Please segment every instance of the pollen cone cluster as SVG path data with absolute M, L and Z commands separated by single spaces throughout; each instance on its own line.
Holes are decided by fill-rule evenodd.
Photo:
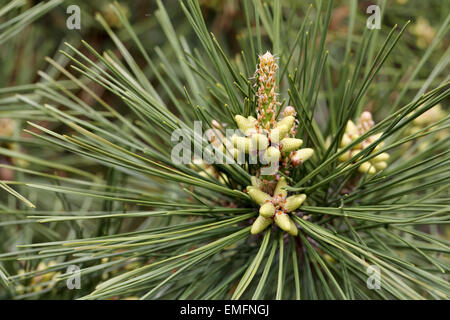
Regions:
M 257 156 L 261 164 L 270 166 L 274 164 L 275 174 L 279 167 L 279 162 L 296 166 L 301 164 L 313 155 L 313 150 L 308 148 L 300 149 L 303 143 L 301 139 L 296 138 L 297 122 L 295 118 L 296 114 L 295 109 L 291 106 L 286 107 L 278 120 L 278 109 L 280 104 L 277 100 L 276 72 L 278 68 L 274 57 L 269 51 L 264 54 L 260 56 L 255 76 L 257 80 L 257 97 L 256 118 L 252 116 L 245 117 L 241 115 L 236 115 L 235 120 L 237 125 L 244 135 L 244 136 L 233 135 L 232 140 L 233 147 L 232 154 L 236 157 L 241 156 L 243 153 Z
M 347 124 L 345 132 L 340 143 L 340 147 L 343 148 L 355 141 L 362 135 L 372 128 L 374 124 L 371 113 L 365 110 L 361 115 L 356 125 L 353 121 L 349 120 Z M 362 173 L 374 174 L 386 168 L 389 157 L 389 153 L 381 153 L 367 161 L 362 163 L 357 169 Z M 370 136 L 360 143 L 354 146 L 339 157 L 339 162 L 345 162 L 362 151 L 375 141 L 379 139 L 382 133 Z M 381 143 L 377 145 L 371 153 L 378 152 L 384 144 L 382 141 Z M 357 157 L 355 161 L 360 160 Z
M 442 108 L 440 104 L 438 104 L 423 113 L 412 121 L 412 124 L 404 134 L 409 135 L 417 134 L 421 132 L 427 132 L 436 128 L 437 126 L 432 125 L 443 119 L 448 115 Z M 449 133 L 449 129 L 442 129 L 437 132 L 432 137 L 433 140 L 429 139 L 420 142 L 418 146 L 418 151 L 421 152 L 425 150 L 432 142 L 442 140 L 448 137 Z M 409 143 L 404 145 L 409 148 L 410 147 Z
M 287 191 L 284 189 L 287 185 L 286 179 L 282 176 L 279 180 L 272 196 L 260 189 L 261 183 L 256 177 L 252 177 L 252 186 L 248 186 L 247 191 L 251 198 L 260 206 L 259 215 L 252 225 L 251 232 L 253 234 L 257 234 L 264 230 L 275 222 L 278 226 L 278 227 L 292 235 L 296 236 L 299 233 L 297 227 L 289 214 L 297 209 L 306 199 L 306 195 L 302 194 L 287 196 Z
M 221 126 L 216 124 L 208 136 L 208 140 L 217 148 L 222 150 L 231 155 L 237 160 L 250 159 L 257 159 L 256 163 L 248 161 L 256 167 L 252 181 L 252 185 L 247 187 L 247 191 L 253 201 L 260 206 L 258 218 L 254 221 L 251 230 L 251 234 L 257 234 L 264 230 L 275 222 L 278 227 L 292 235 L 298 235 L 297 227 L 291 218 L 290 213 L 296 210 L 306 199 L 306 194 L 300 194 L 287 196 L 287 182 L 283 175 L 290 175 L 290 169 L 302 164 L 314 155 L 314 150 L 309 148 L 301 148 L 303 141 L 296 137 L 297 129 L 296 111 L 294 107 L 290 106 L 285 107 L 283 112 L 279 112 L 280 105 L 277 95 L 276 74 L 278 67 L 274 57 L 269 51 L 259 57 L 255 77 L 257 81 L 256 100 L 257 104 L 254 116 L 235 115 L 234 119 L 239 129 L 242 134 L 236 134 L 228 138 L 223 136 Z M 204 168 L 207 174 L 215 174 L 208 168 Z M 270 173 L 264 169 L 270 168 Z
M 62 273 L 54 271 L 52 272 L 48 272 L 44 274 L 38 275 L 34 277 L 29 280 L 29 286 L 25 286 L 21 284 L 15 286 L 14 289 L 18 294 L 24 294 L 33 292 L 38 292 L 44 290 L 49 290 L 54 287 L 58 280 L 58 276 Z M 50 261 L 48 264 L 44 262 L 39 263 L 36 270 L 39 272 L 55 266 L 57 264 L 56 261 Z M 23 269 L 19 269 L 19 277 L 27 272 Z M 25 278 L 21 279 L 25 281 Z

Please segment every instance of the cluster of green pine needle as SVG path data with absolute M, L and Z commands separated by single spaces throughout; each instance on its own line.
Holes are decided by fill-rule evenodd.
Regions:
M 17 299 L 448 299 L 450 295 L 449 272 L 450 171 L 449 104 L 450 93 L 448 36 L 450 28 L 450 14 L 443 18 L 430 44 L 419 54 L 411 49 L 412 35 L 407 31 L 416 21 L 394 19 L 398 26 L 366 29 L 367 16 L 356 0 L 349 1 L 347 28 L 332 33 L 334 12 L 340 1 L 318 0 L 311 5 L 288 1 L 240 0 L 235 3 L 241 15 L 233 27 L 238 31 L 232 42 L 223 34 L 211 33 L 205 11 L 196 0 L 183 0 L 172 7 L 158 0 L 146 23 L 132 24 L 133 4 L 113 2 L 89 21 L 109 38 L 98 45 L 69 34 L 62 42 L 52 41 L 35 57 L 36 69 L 19 72 L 13 62 L 19 50 L 34 50 L 35 42 L 16 39 L 35 19 L 66 4 L 61 0 L 51 0 L 15 13 L 27 1 L 13 0 L 0 10 L 0 52 L 0 118 L 13 120 L 13 133 L 0 136 L 0 298 Z M 194 121 L 201 121 L 203 129 L 236 128 L 235 115 L 255 116 L 258 103 L 255 75 L 258 57 L 269 50 L 276 58 L 280 107 L 293 106 L 299 126 L 295 137 L 303 140 L 303 147 L 314 149 L 314 156 L 285 175 L 289 195 L 306 194 L 306 200 L 291 216 L 299 231 L 295 236 L 285 233 L 275 225 L 254 236 L 249 232 L 260 208 L 245 191 L 251 183 L 254 165 L 246 163 L 200 165 L 176 163 L 170 153 L 178 142 L 171 139 L 173 131 L 182 129 L 194 136 Z M 375 124 L 349 144 L 341 145 L 349 120 L 356 122 L 364 111 L 371 111 Z M 372 174 L 357 170 L 362 164 L 384 153 L 390 154 L 387 167 Z M 67 283 L 73 276 L 67 267 L 78 266 L 82 288 L 69 290 Z M 360 152 L 342 161 L 342 155 L 374 135 L 378 138 Z M 373 269 L 379 270 L 379 289 L 367 285 Z M 389 15 L 386 1 L 379 1 L 383 18 Z M 203 150 L 211 143 L 203 136 L 199 148 Z M 116 16 L 115 27 L 106 14 Z M 46 30 L 30 29 L 42 36 Z

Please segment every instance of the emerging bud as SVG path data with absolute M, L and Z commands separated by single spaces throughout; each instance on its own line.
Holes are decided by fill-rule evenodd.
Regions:
M 232 137 L 232 141 L 235 148 L 242 152 L 248 153 L 250 148 L 250 141 L 249 139 L 245 137 L 242 137 L 235 135 L 233 136 Z
M 442 109 L 440 104 L 438 104 L 423 113 L 419 116 L 413 120 L 413 124 L 418 126 L 422 126 L 424 127 L 428 125 L 432 124 L 442 119 L 446 116 L 445 112 Z
M 294 222 L 290 217 L 289 219 L 290 223 L 290 227 L 288 231 L 287 232 L 291 235 L 293 236 L 297 236 L 298 235 L 298 231 L 297 227 Z
M 274 193 L 274 197 L 280 196 L 280 194 L 282 199 L 286 198 L 287 194 L 287 190 L 283 189 L 283 188 L 287 186 L 287 182 L 285 178 L 286 177 L 281 177 L 278 182 L 275 189 Z
M 361 173 L 375 174 L 376 172 L 376 170 L 374 166 L 369 162 L 365 162 L 361 164 L 358 169 Z
M 250 186 L 248 186 L 247 189 L 247 191 L 250 196 L 257 204 L 262 205 L 266 202 L 269 201 L 271 201 L 272 197 L 268 194 L 254 187 Z
M 16 128 L 16 123 L 13 119 L 5 118 L 0 118 L 0 137 L 12 137 Z
M 266 218 L 272 218 L 275 213 L 275 209 L 274 205 L 270 202 L 267 202 L 260 207 L 259 214 Z
M 251 230 L 251 234 L 255 235 L 261 232 L 267 228 L 267 227 L 273 223 L 273 219 L 269 218 L 266 218 L 261 215 L 259 215 L 252 225 Z
M 244 158 L 244 156 L 242 152 L 235 148 L 231 148 L 230 150 L 229 148 L 229 151 L 232 156 L 235 160 L 239 160 L 241 157 Z
M 280 142 L 281 146 L 281 151 L 284 152 L 290 152 L 299 149 L 303 142 L 301 139 L 293 138 L 285 138 Z
M 272 129 L 269 135 L 271 141 L 275 143 L 277 143 L 287 135 L 291 129 L 296 119 L 292 116 L 286 116 L 276 124 L 276 128 Z
M 264 160 L 268 163 L 275 163 L 279 161 L 281 156 L 279 149 L 275 147 L 271 146 L 272 147 L 269 147 L 264 155 Z
M 348 134 L 344 133 L 341 140 L 340 146 L 343 148 L 348 145 L 352 142 L 352 140 Z
M 296 113 L 295 108 L 292 106 L 286 106 L 286 107 L 283 112 L 283 114 L 285 117 L 290 116 L 294 116 L 295 118 Z
M 287 197 L 284 207 L 287 212 L 291 212 L 295 210 L 305 201 L 306 197 L 306 195 L 304 194 L 297 194 L 299 195 L 295 195 Z
M 359 136 L 359 132 L 357 126 L 352 122 L 354 121 L 349 120 L 347 123 L 346 129 L 346 133 L 353 139 L 351 140 L 355 140 L 357 138 L 352 138 Z
M 278 143 L 281 139 L 285 137 L 289 131 L 288 127 L 286 126 L 277 126 L 276 128 L 272 129 L 270 133 L 269 132 L 269 137 L 273 144 L 274 143 Z
M 372 159 L 371 158 L 371 162 L 380 162 L 387 161 L 389 158 L 390 157 L 389 154 L 384 152 L 385 153 L 382 153 L 378 155 Z
M 295 165 L 299 165 L 310 158 L 314 154 L 314 150 L 310 148 L 304 148 L 296 151 L 292 154 L 290 158 L 291 162 Z
M 262 184 L 261 180 L 254 176 L 252 176 L 251 179 L 252 186 L 259 189 L 261 188 Z
M 284 118 L 277 122 L 277 127 L 280 126 L 286 126 L 288 130 L 289 131 L 292 127 L 295 121 L 295 118 L 291 115 L 285 117 Z
M 240 115 L 236 115 L 235 118 L 235 120 L 240 130 L 246 135 L 247 135 L 249 130 L 255 129 L 255 121 L 252 121 Z
M 275 217 L 275 221 L 278 226 L 283 230 L 287 232 L 292 235 L 296 236 L 298 233 L 297 227 L 296 227 L 294 222 L 291 219 L 288 214 L 287 214 L 280 211 L 276 213 Z
M 361 115 L 359 120 L 358 123 L 358 129 L 361 135 L 362 134 L 366 132 L 372 128 L 374 124 L 374 122 L 372 119 L 372 114 L 369 112 L 368 111 L 364 111 Z
M 347 146 L 364 134 L 368 132 L 374 125 L 372 118 L 372 114 L 368 111 L 364 111 L 358 120 L 358 124 L 356 126 L 350 119 L 347 123 L 346 130 L 340 143 L 341 149 Z M 368 147 L 379 139 L 383 133 L 378 133 L 370 136 L 356 145 L 346 152 L 338 157 L 339 162 L 346 162 L 355 156 L 357 157 L 352 161 L 358 161 L 362 158 L 357 156 L 361 151 Z M 388 153 L 381 153 L 370 160 L 361 164 L 358 169 L 360 173 L 374 174 L 378 171 L 385 169 L 388 166 L 386 161 L 390 158 Z M 382 148 L 384 144 L 383 142 L 379 142 L 371 152 L 371 154 L 377 152 Z
M 254 134 L 251 136 L 252 150 L 264 150 L 268 148 L 269 142 L 268 138 L 263 134 Z

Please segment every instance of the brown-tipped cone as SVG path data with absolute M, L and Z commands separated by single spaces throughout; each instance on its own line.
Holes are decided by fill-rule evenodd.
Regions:
M 269 201 L 273 198 L 270 195 L 252 186 L 247 186 L 247 191 L 250 196 L 257 204 L 262 205 L 267 201 Z
M 296 210 L 305 200 L 306 199 L 306 195 L 304 194 L 297 194 L 299 195 L 295 195 L 289 196 L 286 200 L 286 204 L 285 202 L 284 208 L 289 212 Z
M 275 213 L 275 209 L 274 205 L 270 202 L 267 202 L 260 207 L 259 214 L 266 218 L 272 218 Z
M 275 189 L 274 193 L 274 197 L 281 195 L 282 198 L 286 198 L 287 194 L 287 190 L 283 189 L 283 188 L 287 186 L 287 182 L 285 178 L 286 177 L 281 177 L 278 182 Z
M 281 146 L 281 151 L 284 152 L 290 152 L 299 149 L 303 142 L 301 139 L 293 138 L 285 138 L 280 141 Z
M 267 228 L 268 226 L 272 224 L 273 220 L 274 219 L 268 218 L 266 218 L 260 215 L 259 215 L 252 225 L 250 233 L 255 235 L 261 232 Z

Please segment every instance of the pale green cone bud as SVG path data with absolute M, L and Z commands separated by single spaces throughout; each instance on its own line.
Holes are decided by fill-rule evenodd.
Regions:
M 196 158 L 198 159 L 195 159 L 189 164 L 192 169 L 196 170 L 201 169 L 205 169 L 206 167 L 206 162 L 204 160 L 200 159 Z
M 377 162 L 373 163 L 374 167 L 379 171 L 384 170 L 387 166 L 387 162 L 383 161 L 379 161 L 381 162 Z
M 331 144 L 332 141 L 330 136 L 328 136 L 325 141 L 325 145 L 327 149 L 330 148 Z
M 372 159 L 371 158 L 371 162 L 383 162 L 388 160 L 390 156 L 389 155 L 388 153 L 382 153 L 378 155 Z
M 341 141 L 340 145 L 342 148 L 348 145 L 352 142 L 352 140 L 348 134 L 344 133 Z
M 348 135 L 355 136 L 359 136 L 359 132 L 357 126 L 352 122 L 354 121 L 349 120 L 347 123 L 346 129 L 345 131 Z M 354 137 L 353 140 L 355 139 Z
M 281 177 L 278 182 L 275 189 L 274 193 L 274 197 L 281 195 L 281 196 L 283 199 L 286 198 L 287 194 L 287 190 L 283 189 L 283 188 L 287 186 L 287 182 L 285 178 L 286 177 Z
M 374 166 L 369 162 L 364 162 L 359 166 L 358 171 L 362 173 L 375 174 L 376 172 L 376 170 Z
M 296 164 L 300 164 L 312 157 L 313 153 L 314 155 L 314 150 L 310 148 L 304 148 L 296 151 L 295 151 L 291 157 L 291 161 Z
M 343 153 L 343 154 L 338 157 L 338 160 L 342 162 L 344 162 L 350 159 L 351 150 L 350 152 L 350 150 Z M 338 149 L 338 152 L 342 151 L 340 150 L 342 149 Z
M 438 104 L 433 107 L 429 109 L 413 120 L 413 124 L 420 126 L 425 126 L 429 124 L 434 123 L 444 118 L 446 115 L 440 104 Z
M 422 129 L 421 127 L 415 126 L 413 127 L 408 130 L 408 134 L 411 135 L 419 133 Z
M 252 148 L 254 150 L 263 150 L 267 149 L 268 145 L 269 145 L 269 141 L 266 135 L 262 134 L 253 134 L 251 138 Z
M 252 186 L 247 186 L 247 191 L 250 196 L 257 204 L 262 205 L 266 202 L 272 200 L 272 197 L 268 194 Z
M 199 171 L 199 175 L 207 179 L 211 178 L 210 177 L 205 171 L 201 171 L 200 173 Z
M 260 207 L 259 214 L 264 217 L 267 218 L 272 218 L 275 213 L 275 209 L 274 205 L 270 202 L 267 202 Z
M 283 230 L 287 232 L 292 235 L 297 235 L 298 231 L 295 225 L 295 224 L 289 216 L 288 214 L 284 213 L 277 213 L 275 216 L 275 221 L 278 226 Z
M 269 136 L 272 142 L 277 143 L 281 140 L 288 134 L 292 127 L 294 123 L 295 119 L 293 116 L 286 116 L 276 124 L 276 127 L 271 131 Z
M 229 182 L 228 177 L 226 176 L 220 175 L 218 179 L 220 183 L 224 184 L 228 184 Z
M 232 140 L 234 147 L 238 149 L 239 151 L 247 153 L 249 152 L 250 144 L 250 140 L 247 138 L 234 135 L 233 137 L 232 135 Z
M 373 153 L 380 151 L 380 149 L 384 146 L 384 142 L 380 142 L 374 149 L 372 152 Z
M 293 116 L 287 116 L 285 117 L 279 121 L 277 123 L 276 127 L 285 126 L 286 126 L 288 132 L 291 129 L 294 123 L 295 119 Z
M 270 140 L 274 143 L 277 143 L 286 136 L 290 129 L 286 126 L 277 126 L 276 128 L 272 129 L 269 135 Z
M 295 210 L 305 201 L 306 197 L 306 195 L 304 194 L 299 194 L 297 195 L 293 195 L 286 198 L 286 202 L 284 206 L 285 210 L 289 212 L 291 212 Z
M 275 222 L 282 230 L 287 231 L 289 230 L 291 226 L 290 224 L 289 217 L 286 213 L 280 211 L 276 213 L 275 218 Z
M 370 143 L 370 144 L 376 141 L 381 138 L 382 134 L 383 135 L 382 131 L 381 133 L 376 134 L 369 137 L 368 139 Z M 377 150 L 378 150 L 384 145 L 384 141 L 380 142 L 375 148 L 374 151 Z
M 269 147 L 264 155 L 264 160 L 268 163 L 274 163 L 278 162 L 281 156 L 281 154 L 278 148 L 274 147 L 270 146 L 272 147 Z
M 272 224 L 273 220 L 274 219 L 268 218 L 266 218 L 260 215 L 259 215 L 252 225 L 251 230 L 251 234 L 255 235 L 261 232 L 267 228 L 268 226 Z
M 287 231 L 290 235 L 295 236 L 296 236 L 298 235 L 298 231 L 297 227 L 292 219 L 289 216 L 290 226 L 289 231 Z
M 357 149 L 354 150 L 350 149 L 340 156 L 338 157 L 339 161 L 343 162 L 347 161 L 354 156 L 361 152 L 361 150 Z M 359 157 L 354 160 L 357 161 L 361 158 Z
M 281 146 L 281 151 L 284 152 L 290 152 L 299 149 L 303 142 L 301 139 L 293 138 L 285 138 L 280 141 Z
M 260 179 L 254 176 L 252 176 L 251 179 L 252 186 L 256 188 L 260 189 L 262 185 L 262 183 Z
M 255 123 L 252 121 L 240 115 L 236 115 L 235 118 L 235 120 L 240 130 L 245 134 L 247 134 L 247 130 L 248 131 L 252 129 L 255 129 Z
M 348 145 L 354 141 L 359 138 L 359 136 L 358 134 L 352 135 L 350 137 L 350 135 L 346 133 L 345 132 L 341 141 L 340 146 L 342 148 Z M 354 146 L 352 147 L 354 148 L 362 148 L 362 143 L 364 142 L 361 142 Z

